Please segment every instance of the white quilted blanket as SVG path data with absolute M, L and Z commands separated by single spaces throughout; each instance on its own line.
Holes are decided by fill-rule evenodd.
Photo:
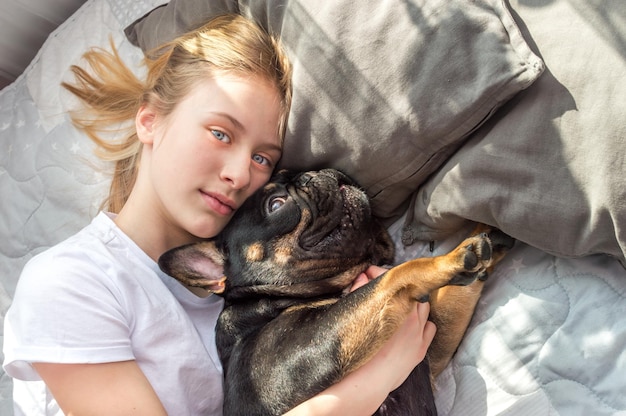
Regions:
M 437 381 L 437 400 L 440 415 L 490 415 L 503 414 L 626 415 L 626 272 L 614 259 L 598 256 L 576 259 L 559 259 L 522 244 L 516 246 L 490 279 L 466 337 L 453 363 Z M 26 261 L 35 254 L 77 231 L 91 219 L 108 187 L 106 176 L 94 169 L 94 164 L 104 168 L 92 155 L 90 142 L 72 127 L 67 114 L 74 102 L 58 85 L 69 76 L 68 65 L 79 62 L 81 54 L 91 46 L 107 47 L 110 35 L 127 62 L 138 63 L 142 53 L 126 41 L 121 30 L 125 26 L 161 2 L 157 0 L 90 0 L 51 35 L 31 65 L 15 83 L 0 92 L 0 234 L 0 311 L 4 314 L 9 305 L 21 269 Z M 457 238 L 438 244 L 433 254 L 424 246 L 400 247 L 399 259 L 437 254 L 452 248 Z M 0 415 L 12 414 L 11 380 L 0 372 Z M 399 242 L 400 226 L 390 229 Z
M 489 278 L 469 329 L 452 363 L 437 380 L 437 407 L 440 415 L 626 415 L 626 272 L 617 261 L 603 256 L 593 256 L 582 259 L 561 259 L 518 242 Z M 413 257 L 441 254 L 451 249 L 460 239 L 447 241 L 430 254 L 427 246 L 413 247 L 406 251 L 399 247 L 401 260 Z M 395 239 L 399 241 L 399 230 L 393 227 Z

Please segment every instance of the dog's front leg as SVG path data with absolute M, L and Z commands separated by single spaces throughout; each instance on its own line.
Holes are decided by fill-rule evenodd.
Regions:
M 346 374 L 353 371 L 371 358 L 394 333 L 418 301 L 426 301 L 431 293 L 448 284 L 466 285 L 475 281 L 477 277 L 482 276 L 491 264 L 492 254 L 491 242 L 486 234 L 480 234 L 465 240 L 454 250 L 446 255 L 433 258 L 421 258 L 406 262 L 391 269 L 370 284 L 358 289 L 330 308 L 331 314 L 339 318 L 335 325 L 341 340 L 339 359 Z M 337 313 L 333 313 L 332 309 L 337 309 Z

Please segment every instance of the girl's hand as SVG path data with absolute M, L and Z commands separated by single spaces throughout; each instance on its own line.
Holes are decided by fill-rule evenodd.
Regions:
M 392 383 L 393 387 L 390 391 L 400 386 L 414 368 L 423 360 L 436 332 L 436 327 L 434 323 L 428 320 L 430 309 L 430 303 L 417 303 L 417 306 L 405 320 L 403 324 L 394 335 L 368 364 L 375 366 L 379 364 L 384 368 L 388 365 L 388 376 L 397 376 L 396 381 Z M 370 266 L 367 270 L 359 275 L 352 284 L 351 292 L 368 283 L 387 271 L 387 269 L 377 266 Z
M 377 266 L 370 266 L 366 271 L 362 273 L 353 281 L 350 291 L 351 292 L 368 283 L 384 273 L 387 269 Z
M 401 385 L 415 367 L 423 360 L 436 332 L 436 327 L 434 323 L 428 320 L 430 309 L 430 303 L 417 303 L 403 323 L 396 332 L 383 347 L 364 367 L 372 367 L 371 372 L 378 375 L 372 375 L 369 379 L 378 381 L 387 380 L 390 392 L 394 390 Z

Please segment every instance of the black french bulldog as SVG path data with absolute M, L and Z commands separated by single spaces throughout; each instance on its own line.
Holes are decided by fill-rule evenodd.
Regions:
M 439 257 L 415 259 L 394 267 L 370 283 L 350 293 L 345 290 L 359 274 L 372 264 L 392 264 L 393 244 L 387 232 L 372 216 L 367 196 L 351 179 L 336 170 L 325 170 L 301 173 L 280 172 L 265 186 L 247 200 L 223 231 L 214 240 L 175 248 L 158 259 L 162 270 L 187 285 L 203 287 L 224 297 L 225 305 L 217 324 L 217 347 L 223 364 L 225 381 L 224 415 L 280 415 L 332 385 L 370 359 L 393 333 L 415 302 L 431 299 L 431 317 L 438 325 L 437 335 L 429 351 L 429 358 L 417 367 L 406 382 L 390 395 L 377 414 L 411 415 L 436 414 L 430 378 L 441 371 L 452 357 L 469 323 L 487 273 L 513 245 L 513 240 L 499 231 L 483 226 L 450 253 Z M 217 266 L 224 274 L 214 275 L 206 271 Z

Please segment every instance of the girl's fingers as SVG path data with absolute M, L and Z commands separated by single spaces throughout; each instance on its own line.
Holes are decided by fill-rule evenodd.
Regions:
M 366 284 L 370 281 L 376 278 L 388 270 L 378 266 L 371 266 L 360 274 L 353 282 L 350 288 L 350 292 L 351 292 Z
M 369 282 L 369 278 L 368 277 L 365 273 L 361 273 L 353 282 L 350 288 L 350 292 L 351 292 L 368 283 Z

